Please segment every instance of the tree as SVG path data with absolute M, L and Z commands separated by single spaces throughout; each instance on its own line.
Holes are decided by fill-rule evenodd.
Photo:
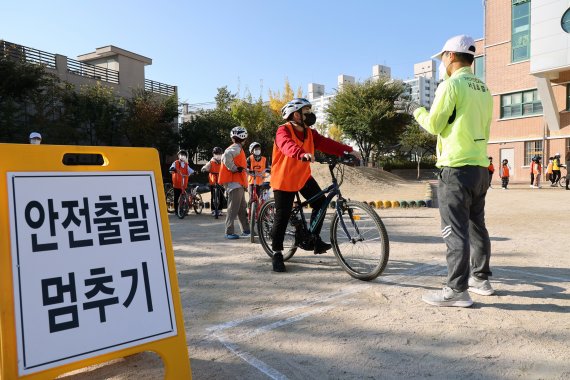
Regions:
M 161 164 L 166 163 L 166 158 L 176 152 L 178 139 L 177 130 L 178 104 L 177 99 L 175 95 L 165 98 L 157 95 L 145 90 L 138 90 L 133 92 L 133 97 L 126 102 L 126 112 L 124 124 L 126 136 L 129 142 L 132 146 L 145 147 L 155 147 L 159 152 Z
M 420 179 L 420 165 L 424 156 L 428 154 L 435 154 L 435 152 L 437 141 L 437 137 L 422 129 L 414 119 L 407 127 L 400 139 L 401 145 L 417 156 L 417 179 Z
M 344 135 L 344 134 L 341 128 L 340 128 L 336 125 L 332 124 L 328 130 L 328 134 L 330 138 L 336 141 L 341 142 L 343 141 Z
M 217 89 L 217 95 L 215 96 L 216 108 L 217 110 L 221 111 L 230 112 L 231 104 L 237 99 L 237 94 L 231 93 L 226 86 Z
M 236 120 L 238 124 L 246 128 L 248 132 L 248 141 L 255 141 L 260 143 L 264 151 L 268 151 L 272 145 L 277 127 L 280 123 L 280 118 L 273 113 L 269 106 L 263 104 L 261 97 L 254 102 L 250 94 L 244 98 L 236 100 L 232 105 L 231 110 L 232 117 Z
M 329 121 L 340 127 L 347 137 L 355 141 L 362 155 L 365 166 L 374 150 L 378 155 L 393 148 L 398 142 L 398 138 L 411 117 L 396 113 L 392 103 L 404 92 L 404 84 L 400 81 L 395 81 L 382 77 L 375 80 L 368 80 L 362 83 L 345 84 L 331 101 L 326 111 Z
M 285 80 L 283 95 L 280 91 L 272 92 L 270 88 L 269 93 L 269 106 L 272 111 L 277 115 L 281 116 L 281 108 L 289 101 L 296 97 L 302 97 L 302 91 L 301 87 L 298 87 L 296 96 L 287 78 Z

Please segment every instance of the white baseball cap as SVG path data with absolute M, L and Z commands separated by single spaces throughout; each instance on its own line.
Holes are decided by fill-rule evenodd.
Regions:
M 450 52 L 465 53 L 475 55 L 475 41 L 470 36 L 464 35 L 459 35 L 451 38 L 447 40 L 440 52 L 432 56 L 433 59 L 441 60 L 443 53 L 447 51 Z
M 33 138 L 42 139 L 42 137 L 40 133 L 36 132 L 32 132 L 31 134 L 30 132 L 29 139 L 35 139 Z

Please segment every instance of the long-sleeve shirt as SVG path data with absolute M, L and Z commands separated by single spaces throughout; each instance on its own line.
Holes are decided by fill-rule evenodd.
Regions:
M 340 156 L 345 153 L 349 153 L 353 151 L 353 148 L 321 135 L 314 129 L 308 128 L 300 132 L 294 129 L 296 136 L 303 141 L 304 136 L 304 132 L 312 133 L 314 148 L 324 153 Z M 283 126 L 278 128 L 276 135 L 275 143 L 280 150 L 286 155 L 300 160 L 306 152 L 298 145 L 293 140 L 289 130 Z
M 238 169 L 234 162 L 234 158 L 241 153 L 242 148 L 241 144 L 234 143 L 224 151 L 221 161 L 230 171 L 235 173 Z M 228 190 L 228 192 L 236 188 L 241 187 L 241 184 L 237 182 L 229 182 L 224 185 Z

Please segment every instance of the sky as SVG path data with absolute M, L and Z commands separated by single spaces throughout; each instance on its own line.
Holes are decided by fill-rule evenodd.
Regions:
M 61 54 L 74 59 L 99 47 L 113 45 L 152 59 L 152 65 L 145 67 L 146 78 L 178 87 L 179 101 L 192 104 L 213 102 L 218 88 L 224 86 L 241 97 L 249 95 L 267 100 L 269 90 L 282 92 L 287 78 L 295 90 L 300 86 L 305 96 L 309 82 L 324 84 L 326 93 L 334 93 L 339 74 L 353 75 L 357 80 L 364 80 L 372 76 L 372 65 L 379 64 L 391 67 L 393 78 L 402 79 L 413 77 L 413 64 L 427 60 L 439 51 L 449 37 L 465 33 L 476 39 L 484 37 L 483 0 L 310 0 L 302 1 L 248 0 L 209 0 L 203 1 L 163 0 L 159 1 L 139 0 L 58 0 L 54 1 L 36 0 L 25 1 L 3 0 L 0 4 L 0 39 L 52 53 Z

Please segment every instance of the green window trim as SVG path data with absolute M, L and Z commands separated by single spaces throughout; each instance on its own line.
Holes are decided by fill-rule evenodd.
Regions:
M 530 90 L 505 94 L 501 95 L 501 104 L 500 119 L 529 116 L 543 113 L 543 108 L 538 91 L 535 88 L 534 90 Z
M 529 59 L 530 57 L 530 0 L 512 0 L 512 9 L 511 16 L 512 14 L 511 27 L 511 62 L 517 62 Z

